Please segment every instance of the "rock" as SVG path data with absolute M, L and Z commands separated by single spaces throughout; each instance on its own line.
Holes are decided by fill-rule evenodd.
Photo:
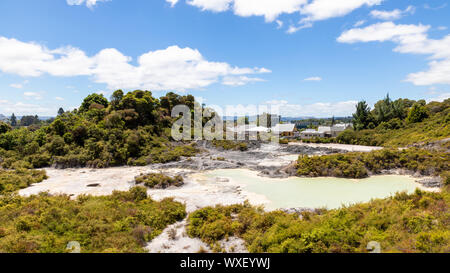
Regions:
M 96 183 L 92 183 L 94 184 L 88 184 L 87 187 L 100 187 L 100 184 Z
M 435 188 L 442 187 L 442 182 L 440 177 L 430 177 L 432 178 L 427 178 L 416 181 L 421 184 L 425 187 L 430 188 Z
M 216 177 L 216 182 L 229 182 L 229 179 L 227 178 L 220 177 Z

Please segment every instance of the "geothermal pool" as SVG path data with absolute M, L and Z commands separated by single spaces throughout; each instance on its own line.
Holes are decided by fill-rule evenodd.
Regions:
M 392 175 L 374 176 L 369 178 L 363 179 L 323 178 L 304 178 L 294 177 L 283 179 L 278 179 L 257 176 L 257 172 L 243 169 L 230 169 L 228 170 L 215 170 L 202 173 L 196 176 L 196 180 L 200 183 L 204 184 L 219 183 L 230 183 L 241 186 L 243 192 L 249 196 L 249 201 L 256 200 L 254 203 L 259 203 L 264 204 L 265 208 L 271 210 L 283 208 L 297 208 L 301 207 L 312 208 L 320 208 L 325 207 L 329 209 L 333 209 L 352 204 L 371 201 L 371 199 L 384 198 L 394 195 L 395 193 L 404 191 L 410 193 L 421 187 L 413 177 L 396 175 Z M 230 182 L 219 182 L 228 180 Z

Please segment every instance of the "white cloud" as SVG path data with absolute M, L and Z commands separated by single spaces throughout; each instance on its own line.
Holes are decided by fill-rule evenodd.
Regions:
M 286 33 L 293 33 L 304 28 L 311 27 L 314 21 L 324 20 L 336 17 L 344 16 L 359 8 L 366 6 L 370 7 L 381 3 L 385 0 L 343 0 L 339 1 L 333 0 L 269 0 L 186 0 L 187 4 L 197 7 L 204 11 L 220 12 L 231 11 L 236 15 L 242 17 L 259 16 L 263 16 L 266 22 L 274 22 L 281 14 L 298 14 L 301 19 L 298 25 L 291 25 Z M 277 21 L 279 27 L 281 21 Z
M 59 96 L 55 97 L 55 100 L 60 101 L 64 101 L 65 99 L 61 97 L 57 97 Z
M 187 0 L 186 3 L 193 6 L 197 7 L 203 10 L 204 11 L 206 10 L 216 12 L 221 12 L 225 11 L 229 9 L 230 3 L 234 0 Z
M 6 115 L 8 114 L 15 113 L 17 117 L 17 115 L 50 115 L 51 112 L 52 114 L 52 110 L 49 108 L 38 105 L 33 104 L 29 104 L 21 102 L 13 103 L 15 102 L 10 102 L 6 100 L 0 100 L 0 112 Z
M 266 80 L 259 78 L 252 78 L 245 76 L 228 76 L 223 78 L 222 84 L 232 86 L 242 86 L 252 82 L 262 82 Z
M 40 100 L 42 99 L 42 95 L 41 93 L 33 92 L 24 92 L 23 94 L 26 98 L 31 99 Z
M 368 42 L 378 42 L 391 41 L 397 44 L 397 47 L 393 50 L 400 53 L 421 54 L 430 55 L 431 62 L 429 63 L 430 69 L 426 71 L 409 74 L 405 80 L 417 85 L 450 84 L 450 34 L 439 40 L 435 39 L 430 39 L 426 33 L 430 30 L 430 26 L 418 25 L 398 25 L 391 22 L 385 22 L 372 25 L 365 28 L 357 28 L 346 31 L 337 39 L 340 42 L 345 43 Z
M 301 8 L 301 13 L 307 16 L 303 21 L 316 21 L 329 19 L 331 18 L 344 16 L 361 7 L 366 6 L 370 7 L 372 6 L 381 4 L 384 0 L 347 0 L 343 1 L 329 0 L 313 0 L 312 2 L 305 6 Z
M 365 20 L 361 20 L 357 22 L 354 24 L 354 27 L 359 27 L 365 24 L 367 22 Z
M 22 76 L 38 76 L 47 73 L 57 76 L 69 76 L 90 75 L 90 68 L 93 64 L 92 60 L 85 55 L 85 53 L 77 49 L 69 47 L 54 50 L 50 50 L 45 47 L 35 43 L 26 43 L 13 39 L 9 39 L 4 37 L 0 37 L 0 70 L 7 73 L 16 74 Z
M 85 4 L 88 8 L 93 8 L 98 2 L 102 2 L 111 1 L 109 0 L 66 0 L 67 4 L 72 6 L 75 5 L 81 5 Z
M 281 115 L 287 117 L 294 117 L 307 116 L 320 117 L 343 116 L 349 116 L 354 112 L 357 101 L 347 101 L 331 103 L 332 102 L 322 102 L 311 104 L 305 105 L 293 104 L 288 102 L 284 100 L 275 100 L 266 102 L 266 104 L 277 107 L 279 110 Z
M 402 37 L 411 37 L 415 35 L 422 35 L 428 31 L 430 27 L 421 25 L 396 25 L 392 22 L 387 22 L 383 23 L 380 23 L 368 26 L 364 28 L 357 28 L 351 29 L 342 33 L 338 39 L 339 42 L 344 43 L 368 42 L 379 41 L 381 42 L 391 40 L 398 39 Z
M 279 0 L 275 1 L 269 0 L 234 0 L 233 10 L 236 15 L 244 17 L 255 16 L 264 16 L 267 22 L 272 22 L 282 14 L 291 14 L 300 11 L 301 6 L 307 3 L 307 0 Z
M 211 62 L 206 60 L 197 49 L 181 48 L 177 46 L 172 46 L 162 50 L 150 51 L 137 58 L 137 65 L 130 64 L 133 59 L 112 48 L 102 50 L 94 56 L 88 56 L 79 49 L 68 47 L 51 50 L 39 44 L 22 42 L 17 40 L 0 37 L 0 71 L 7 73 L 35 77 L 45 74 L 68 77 L 77 76 L 91 76 L 95 82 L 107 84 L 110 89 L 120 88 L 127 89 L 139 88 L 158 91 L 167 90 L 184 91 L 188 89 L 201 89 L 214 83 L 221 82 L 227 84 L 229 77 L 239 77 L 239 84 L 262 80 L 249 75 L 268 73 L 272 72 L 265 68 L 244 68 L 236 67 L 224 62 Z
M 278 29 L 282 28 L 284 24 L 283 21 L 279 20 L 276 20 L 277 26 Z
M 313 77 L 305 78 L 304 81 L 317 81 L 315 82 L 319 81 L 322 81 L 322 78 L 320 77 L 314 76 L 316 77 Z
M 286 32 L 286 33 L 291 34 L 292 34 L 298 31 L 303 29 L 312 27 L 314 25 L 310 22 L 306 22 L 299 25 L 300 26 L 291 25 L 287 31 Z
M 23 88 L 23 85 L 19 83 L 20 84 L 16 84 L 12 83 L 14 84 L 10 84 L 10 87 L 14 88 L 19 89 Z
M 21 83 L 14 83 L 10 84 L 10 87 L 18 89 L 22 89 L 27 83 L 28 85 L 28 82 L 30 81 L 26 80 Z
M 179 0 L 167 0 L 165 1 L 171 4 L 171 7 L 173 7 L 177 4 Z
M 409 6 L 404 10 L 397 9 L 390 11 L 388 11 L 374 10 L 370 13 L 373 18 L 390 21 L 391 20 L 395 20 L 399 19 L 405 15 L 408 14 L 414 14 L 415 12 L 415 7 L 413 6 Z

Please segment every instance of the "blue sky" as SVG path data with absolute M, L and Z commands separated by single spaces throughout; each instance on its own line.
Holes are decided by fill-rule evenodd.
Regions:
M 125 90 L 144 89 L 151 90 L 158 97 L 169 91 L 201 97 L 208 105 L 269 104 L 279 106 L 283 116 L 339 116 L 352 114 L 355 101 L 364 99 L 372 104 L 389 92 L 392 98 L 406 97 L 414 99 L 441 100 L 450 96 L 450 20 L 449 16 L 450 6 L 443 1 L 365 0 L 153 0 L 108 0 L 1 0 L 0 7 L 2 14 L 0 21 L 0 113 L 54 115 L 60 106 L 68 110 L 79 106 L 81 99 L 91 93 L 98 92 L 109 96 L 113 90 L 120 88 Z

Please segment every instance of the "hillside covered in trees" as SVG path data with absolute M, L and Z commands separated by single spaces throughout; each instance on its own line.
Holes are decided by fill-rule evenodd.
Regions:
M 423 143 L 445 139 L 450 137 L 450 99 L 440 102 L 431 102 L 427 104 L 424 100 L 416 101 L 405 99 L 391 100 L 388 95 L 386 98 L 376 103 L 372 111 L 365 101 L 358 102 L 353 119 L 354 129 L 345 131 L 337 137 L 336 141 L 345 144 L 374 145 L 372 146 L 404 146 L 417 143 Z
M 116 90 L 108 101 L 103 95 L 93 94 L 86 97 L 79 108 L 70 112 L 59 111 L 58 115 L 55 120 L 50 123 L 40 122 L 32 122 L 29 127 L 18 124 L 0 123 L 0 155 L 2 167 L 10 169 L 27 168 L 39 168 L 53 165 L 60 168 L 71 167 L 105 167 L 123 165 L 145 165 L 151 163 L 167 162 L 177 160 L 182 156 L 193 156 L 197 151 L 196 147 L 171 143 L 170 130 L 173 120 L 170 114 L 174 105 L 183 104 L 193 109 L 195 102 L 193 95 L 181 96 L 171 93 L 159 99 L 153 97 L 151 92 L 138 90 L 125 94 L 120 90 Z

